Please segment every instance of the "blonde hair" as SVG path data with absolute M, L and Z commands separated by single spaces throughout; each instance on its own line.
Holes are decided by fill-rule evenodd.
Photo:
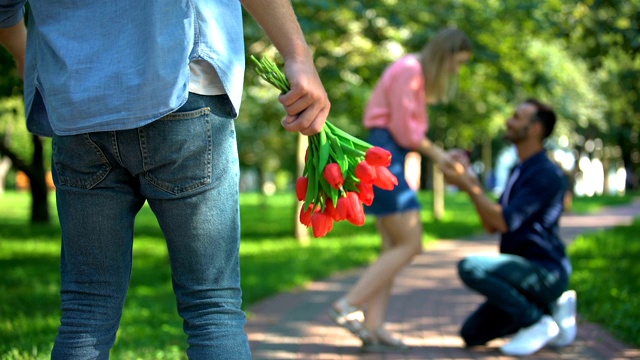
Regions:
M 435 37 L 426 44 L 421 51 L 420 55 L 420 59 L 425 81 L 425 91 L 430 100 L 437 102 L 447 102 L 449 99 L 452 76 L 448 70 L 450 60 L 459 52 L 472 52 L 472 46 L 471 42 L 465 33 L 459 29 L 451 28 L 444 28 L 437 33 Z

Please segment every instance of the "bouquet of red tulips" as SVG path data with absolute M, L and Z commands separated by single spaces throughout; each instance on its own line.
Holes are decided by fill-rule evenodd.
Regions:
M 309 144 L 307 150 L 303 175 L 296 180 L 296 192 L 298 200 L 304 202 L 299 215 L 300 222 L 308 227 L 312 225 L 314 237 L 322 237 L 332 230 L 334 222 L 346 220 L 360 227 L 366 222 L 362 204 L 371 205 L 374 199 L 373 186 L 390 191 L 398 184 L 397 178 L 387 169 L 391 162 L 391 153 L 383 148 L 376 147 L 345 132 L 326 120 L 322 131 L 309 137 Z M 252 55 L 251 60 L 257 65 L 257 72 L 265 80 L 284 93 L 290 90 L 289 82 L 279 68 L 265 57 L 260 62 Z

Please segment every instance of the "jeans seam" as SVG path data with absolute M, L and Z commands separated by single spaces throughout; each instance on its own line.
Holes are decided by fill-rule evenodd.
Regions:
M 184 112 L 175 112 L 168 114 L 158 120 L 166 121 L 169 120 L 182 120 L 196 118 L 203 115 L 209 114 L 212 110 L 208 107 L 204 107 L 196 110 Z
M 121 166 L 124 166 L 124 162 L 122 160 L 121 155 L 119 149 L 117 135 L 117 131 L 113 131 L 109 133 L 111 134 L 112 148 L 113 153 L 116 160 Z
M 103 180 L 107 176 L 111 169 L 111 165 L 98 145 L 90 139 L 90 134 L 86 133 L 87 134 L 75 135 L 73 136 L 81 136 L 85 143 L 93 149 L 95 154 L 99 157 L 101 161 L 100 170 L 96 172 L 93 176 L 85 180 L 76 180 L 64 175 L 64 172 L 59 170 L 63 167 L 61 162 L 54 158 L 54 162 L 56 166 L 60 184 L 63 185 L 80 188 L 91 189 Z

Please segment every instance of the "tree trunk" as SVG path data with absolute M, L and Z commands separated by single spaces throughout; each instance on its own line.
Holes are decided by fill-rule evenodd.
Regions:
M 44 158 L 43 145 L 40 137 L 32 134 L 33 149 L 33 160 L 31 165 L 28 165 L 13 152 L 4 142 L 0 141 L 0 152 L 11 160 L 15 168 L 25 173 L 29 180 L 32 197 L 31 218 L 31 223 L 50 223 L 50 218 L 46 180 L 46 173 L 44 165 Z
M 10 157 L 2 155 L 2 151 L 0 149 L 0 195 L 4 194 L 6 187 L 6 178 L 12 166 L 12 162 Z M 2 135 L 2 139 L 0 139 L 3 143 L 3 148 L 8 147 L 10 139 L 10 133 L 8 132 Z
M 444 198 L 445 194 L 445 183 L 443 175 L 437 164 L 433 164 L 433 209 L 434 219 L 437 221 L 441 221 L 444 215 L 445 209 L 445 202 Z
M 295 201 L 294 226 L 294 235 L 301 245 L 308 245 L 310 241 L 309 233 L 307 229 L 299 220 L 299 214 L 303 205 L 303 201 L 298 201 L 296 196 Z M 302 175 L 305 164 L 305 157 L 308 144 L 308 137 L 298 133 L 297 138 L 296 165 L 297 172 L 296 173 L 296 178 Z
M 485 186 L 487 186 L 489 180 L 493 178 L 492 159 L 493 156 L 492 151 L 492 139 L 488 137 L 483 141 L 482 148 L 482 162 L 484 165 L 483 173 L 481 174 L 481 178 Z M 493 190 L 492 188 L 488 190 Z M 493 187 L 493 184 L 490 185 Z
M 5 193 L 6 187 L 6 177 L 7 177 L 12 164 L 11 160 L 8 157 L 4 156 L 0 156 L 0 196 Z
M 32 208 L 31 219 L 32 223 L 50 223 L 50 218 L 48 196 L 48 191 L 46 181 L 46 173 L 44 163 L 44 156 L 43 145 L 40 137 L 36 135 L 32 135 L 32 140 L 34 145 L 33 162 L 29 173 L 27 172 L 30 182 L 30 186 L 32 197 Z
M 638 136 L 638 133 L 632 129 L 630 124 L 625 124 L 618 129 L 619 132 L 617 138 L 617 142 L 621 149 L 622 154 L 621 155 L 626 173 L 625 191 L 629 191 L 634 190 L 639 187 L 639 181 L 640 175 L 636 167 L 636 163 L 633 159 L 633 151 L 637 148 L 637 144 L 632 143 L 630 139 Z
M 609 177 L 609 173 L 611 169 L 611 162 L 609 156 L 605 150 L 603 157 L 602 156 L 603 174 L 604 175 L 603 182 L 603 195 L 607 195 L 611 194 L 611 186 Z

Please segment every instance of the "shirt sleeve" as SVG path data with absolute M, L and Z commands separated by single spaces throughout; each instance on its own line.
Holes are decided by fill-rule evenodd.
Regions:
M 394 139 L 400 146 L 410 149 L 417 149 L 427 132 L 426 101 L 424 91 L 424 80 L 422 72 L 419 67 L 404 67 L 391 73 L 388 85 L 386 89 L 389 112 L 389 123 L 388 128 Z
M 15 25 L 23 18 L 24 14 L 24 5 L 25 1 L 16 1 L 0 0 L 0 28 L 6 28 L 11 27 Z
M 555 172 L 548 169 L 536 172 L 536 176 L 528 176 L 524 178 L 515 186 L 510 195 L 508 204 L 503 209 L 503 215 L 510 232 L 516 231 L 534 214 L 546 207 L 550 206 L 552 201 L 559 193 L 564 192 L 565 188 L 564 179 Z

